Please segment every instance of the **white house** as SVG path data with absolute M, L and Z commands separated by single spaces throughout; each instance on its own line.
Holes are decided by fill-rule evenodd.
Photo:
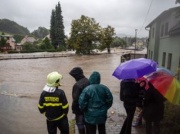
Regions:
M 149 24 L 145 27 L 150 30 L 149 33 L 148 53 L 147 56 L 152 59 L 158 62 L 158 65 L 166 68 L 172 71 L 176 74 L 178 74 L 178 71 L 176 70 L 180 69 L 180 11 L 180 6 L 172 8 L 171 8 L 163 12 Z M 176 14 L 179 13 L 179 16 Z

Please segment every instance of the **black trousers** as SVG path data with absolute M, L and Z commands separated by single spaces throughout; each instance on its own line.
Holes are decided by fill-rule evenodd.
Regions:
M 69 126 L 68 119 L 66 116 L 61 119 L 56 121 L 48 121 L 47 119 L 47 125 L 48 133 L 51 134 L 57 134 L 57 127 L 60 131 L 60 134 L 69 134 Z
M 146 134 L 160 134 L 160 121 L 156 121 L 156 122 L 146 120 Z
M 79 132 L 79 134 L 88 134 L 88 132 L 86 132 L 85 122 L 84 117 L 84 115 L 80 114 L 75 114 L 76 125 L 77 125 Z
M 133 119 L 136 107 L 136 105 L 132 106 L 134 105 L 128 106 L 130 105 L 125 105 L 124 103 L 124 107 L 126 111 L 127 116 L 124 122 L 120 132 L 119 134 L 131 134 L 131 130 L 132 124 Z
M 100 124 L 94 125 L 86 123 L 86 127 L 89 134 L 96 134 L 97 127 L 98 129 L 98 133 L 101 134 L 106 134 L 105 122 L 104 124 Z

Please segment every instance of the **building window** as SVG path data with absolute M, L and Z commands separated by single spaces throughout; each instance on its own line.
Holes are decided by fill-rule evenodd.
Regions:
M 168 56 L 167 69 L 171 70 L 171 65 L 172 57 L 172 53 L 169 53 Z
M 162 24 L 161 29 L 161 37 L 163 37 L 164 33 L 164 24 Z
M 151 60 L 153 56 L 153 51 L 151 51 Z
M 168 23 L 166 23 L 165 26 L 165 35 L 168 35 Z
M 166 56 L 166 52 L 163 52 L 162 62 L 162 66 L 165 67 Z
M 179 81 L 180 79 L 180 56 L 179 59 L 179 63 L 177 68 L 176 77 Z
M 154 38 L 154 34 L 155 30 L 153 26 L 152 31 L 152 38 Z
M 150 58 L 150 49 L 148 52 L 148 58 Z

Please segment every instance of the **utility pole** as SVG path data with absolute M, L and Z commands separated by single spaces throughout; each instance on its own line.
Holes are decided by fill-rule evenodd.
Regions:
M 134 54 L 134 58 L 135 60 L 136 48 L 136 42 L 137 38 L 136 40 L 137 36 L 137 29 L 135 29 L 135 43 Z

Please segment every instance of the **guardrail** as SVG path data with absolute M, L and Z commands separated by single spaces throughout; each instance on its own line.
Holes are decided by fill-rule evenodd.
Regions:
M 147 56 L 147 54 L 143 54 L 137 53 L 135 55 L 132 53 L 129 53 L 121 55 L 121 63 L 122 63 L 131 59 L 138 58 L 146 58 Z
M 73 55 L 75 54 L 69 53 L 48 53 L 42 54 L 44 53 L 40 54 L 36 54 L 32 53 L 30 54 L 4 54 L 0 55 L 0 60 L 4 60 L 15 59 L 31 59 L 44 58 L 48 58 L 63 57 L 68 57 Z

